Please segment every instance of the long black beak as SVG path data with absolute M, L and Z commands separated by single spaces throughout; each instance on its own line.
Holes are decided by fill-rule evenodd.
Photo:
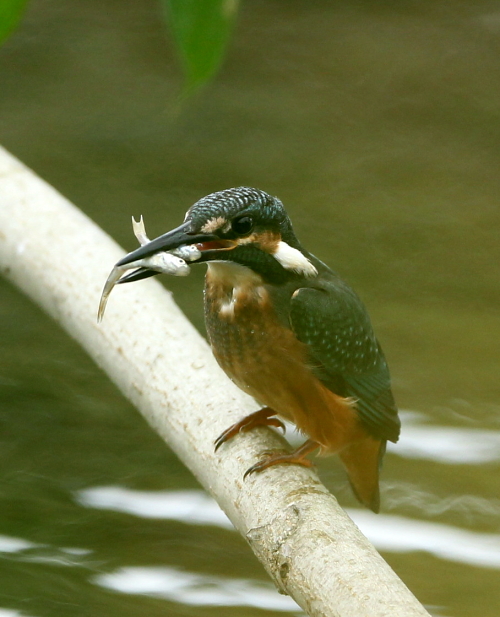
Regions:
M 188 221 L 177 228 L 162 235 L 128 254 L 115 265 L 120 266 L 126 265 L 137 260 L 142 259 L 163 251 L 170 251 L 184 245 L 189 245 L 213 241 L 217 239 L 213 234 L 201 234 L 191 231 L 191 223 Z

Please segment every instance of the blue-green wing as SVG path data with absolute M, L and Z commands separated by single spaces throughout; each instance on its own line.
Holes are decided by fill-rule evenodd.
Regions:
M 360 418 L 367 429 L 375 438 L 397 442 L 400 430 L 400 423 L 391 389 L 389 372 L 385 358 L 373 331 L 366 309 L 352 290 L 340 280 L 324 282 L 316 287 L 300 288 L 293 294 L 289 318 L 292 329 L 299 340 L 308 346 L 312 368 L 317 377 L 331 390 L 337 394 L 356 398 Z

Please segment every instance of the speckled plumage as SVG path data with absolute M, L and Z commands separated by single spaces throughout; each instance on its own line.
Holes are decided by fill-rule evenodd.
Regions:
M 204 197 L 194 204 L 186 213 L 186 220 L 191 220 L 195 226 L 201 228 L 206 221 L 218 217 L 224 218 L 229 221 L 232 217 L 248 208 L 255 209 L 259 209 L 262 215 L 270 219 L 282 221 L 287 217 L 280 201 L 264 192 L 250 187 L 238 187 L 210 194 Z
M 382 350 L 374 334 L 367 312 L 360 300 L 346 284 L 330 272 L 321 272 L 313 287 L 301 288 L 291 302 L 290 316 L 292 328 L 300 340 L 307 344 L 311 358 L 317 363 L 314 372 L 326 386 L 341 395 L 355 398 L 361 420 L 370 434 L 379 439 L 397 441 L 400 430 L 400 423 L 391 390 L 389 370 Z

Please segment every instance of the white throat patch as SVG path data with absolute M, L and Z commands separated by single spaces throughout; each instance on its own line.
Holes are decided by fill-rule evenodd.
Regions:
M 317 270 L 313 264 L 298 250 L 297 250 L 282 240 L 278 244 L 275 252 L 272 253 L 276 260 L 286 269 L 308 277 L 312 277 L 318 274 Z

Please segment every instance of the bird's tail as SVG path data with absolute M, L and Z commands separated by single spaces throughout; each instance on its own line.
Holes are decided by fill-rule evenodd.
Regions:
M 379 471 L 384 453 L 385 453 L 386 441 L 377 440 L 371 437 L 366 437 L 365 439 L 351 444 L 340 451 L 339 456 L 347 472 L 350 484 L 353 491 L 358 500 L 364 505 L 376 513 L 379 512 L 380 505 L 379 482 Z

